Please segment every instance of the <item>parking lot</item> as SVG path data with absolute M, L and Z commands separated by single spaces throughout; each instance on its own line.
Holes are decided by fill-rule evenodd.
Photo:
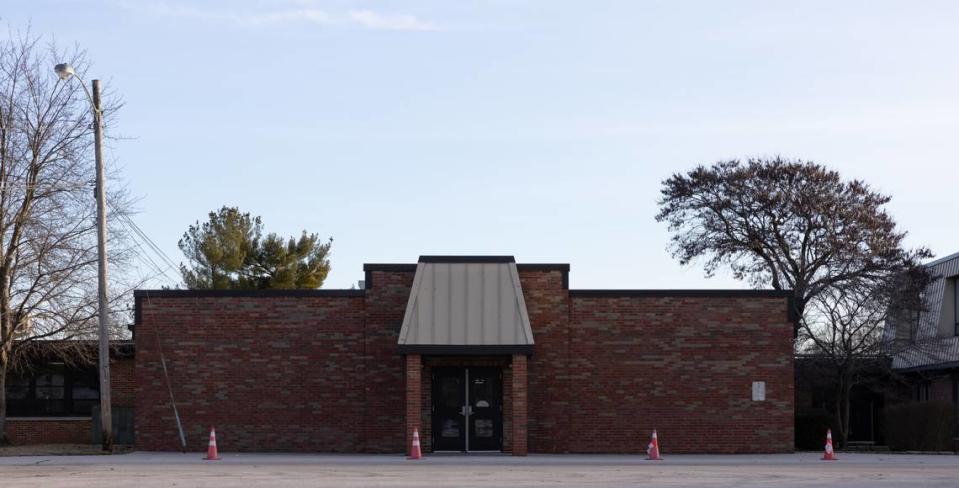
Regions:
M 435 455 L 419 461 L 409 461 L 399 456 L 379 455 L 238 454 L 224 454 L 222 461 L 206 462 L 199 453 L 183 454 L 137 452 L 110 456 L 25 456 L 0 458 L 0 471 L 4 487 L 158 487 L 185 486 L 208 487 L 430 487 L 571 486 L 590 487 L 667 486 L 803 487 L 812 486 L 878 487 L 922 486 L 927 487 L 955 487 L 959 478 L 959 457 L 950 455 L 842 454 L 839 462 L 820 462 L 817 454 L 715 456 L 711 455 L 674 455 L 661 462 L 646 461 L 640 456 L 577 455 L 533 455 L 523 458 L 487 455 Z

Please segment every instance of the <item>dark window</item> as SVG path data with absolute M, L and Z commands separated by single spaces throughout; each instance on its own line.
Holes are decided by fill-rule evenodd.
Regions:
M 457 378 L 449 377 L 441 378 L 440 396 L 441 400 L 441 405 L 445 407 L 457 407 L 462 405 L 463 399 L 460 395 L 461 393 L 459 380 Z
M 71 394 L 72 404 L 71 410 L 76 414 L 82 414 L 86 415 L 91 413 L 94 406 L 99 404 L 99 380 L 95 373 L 93 374 L 77 375 L 72 378 Z
M 923 402 L 929 401 L 930 395 L 930 390 L 931 382 L 925 381 L 918 383 L 915 387 L 915 393 L 914 398 L 916 401 Z
M 30 384 L 30 380 L 27 378 L 8 378 L 6 385 L 6 397 L 8 401 L 25 400 L 30 394 L 31 389 Z
M 38 407 L 37 414 L 44 415 L 53 415 L 66 412 L 65 380 L 63 373 L 48 373 L 39 375 L 35 379 L 35 393 L 34 397 L 36 407 Z
M 92 407 L 99 402 L 99 392 L 98 381 L 95 370 L 72 370 L 60 367 L 41 370 L 28 376 L 8 377 L 6 387 L 8 417 L 46 416 L 87 416 L 91 414 Z

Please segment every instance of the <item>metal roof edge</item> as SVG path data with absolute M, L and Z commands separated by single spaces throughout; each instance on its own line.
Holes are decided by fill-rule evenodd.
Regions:
M 596 298 L 605 297 L 705 297 L 728 298 L 788 298 L 794 295 L 792 290 L 771 290 L 765 289 L 761 290 L 739 289 L 573 289 L 569 290 L 570 297 L 592 297 Z
M 412 354 L 435 355 L 453 355 L 457 356 L 468 355 L 508 355 L 519 354 L 528 356 L 533 354 L 534 344 L 500 345 L 460 345 L 456 344 L 446 345 L 420 344 L 398 344 L 397 349 L 400 355 Z
M 950 255 L 948 255 L 925 264 L 926 267 L 932 267 L 943 263 L 949 261 L 956 259 L 959 259 L 959 251 Z
M 953 369 L 959 368 L 959 361 L 949 361 L 951 362 L 933 363 L 929 363 L 917 366 L 899 367 L 900 368 L 893 367 L 893 370 L 900 372 L 916 372 L 936 370 Z
M 365 291 L 360 289 L 257 289 L 253 290 L 217 289 L 173 290 L 163 290 L 138 289 L 134 291 L 134 298 L 205 298 L 228 297 L 249 297 L 253 298 L 266 297 L 365 297 Z
M 415 272 L 417 264 L 415 263 L 364 263 L 363 270 L 367 272 L 374 271 L 399 272 Z
M 510 255 L 421 255 L 418 260 L 419 263 L 515 263 L 515 257 Z
M 559 271 L 570 272 L 570 263 L 515 263 L 519 271 Z

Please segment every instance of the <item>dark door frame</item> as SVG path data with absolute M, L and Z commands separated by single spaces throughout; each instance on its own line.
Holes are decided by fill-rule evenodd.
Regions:
M 480 367 L 461 366 L 463 367 L 437 367 L 433 369 L 431 381 L 431 403 L 432 445 L 434 452 L 442 451 L 475 452 L 503 452 L 503 377 L 501 368 L 484 366 Z M 458 409 L 453 406 L 444 395 L 455 394 L 460 398 L 460 404 Z M 443 432 L 450 432 L 456 427 L 457 436 L 443 436 Z M 447 389 L 452 388 L 453 392 L 443 392 L 444 385 Z

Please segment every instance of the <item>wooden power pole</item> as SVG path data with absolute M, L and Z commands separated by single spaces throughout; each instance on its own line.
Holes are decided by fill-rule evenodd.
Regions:
M 110 348 L 109 344 L 110 328 L 106 242 L 107 235 L 106 212 L 105 173 L 102 151 L 103 126 L 100 95 L 100 81 L 95 79 L 92 83 L 94 114 L 95 155 L 96 163 L 96 185 L 98 257 L 98 351 L 102 445 L 103 451 L 112 451 L 113 445 L 110 369 Z

